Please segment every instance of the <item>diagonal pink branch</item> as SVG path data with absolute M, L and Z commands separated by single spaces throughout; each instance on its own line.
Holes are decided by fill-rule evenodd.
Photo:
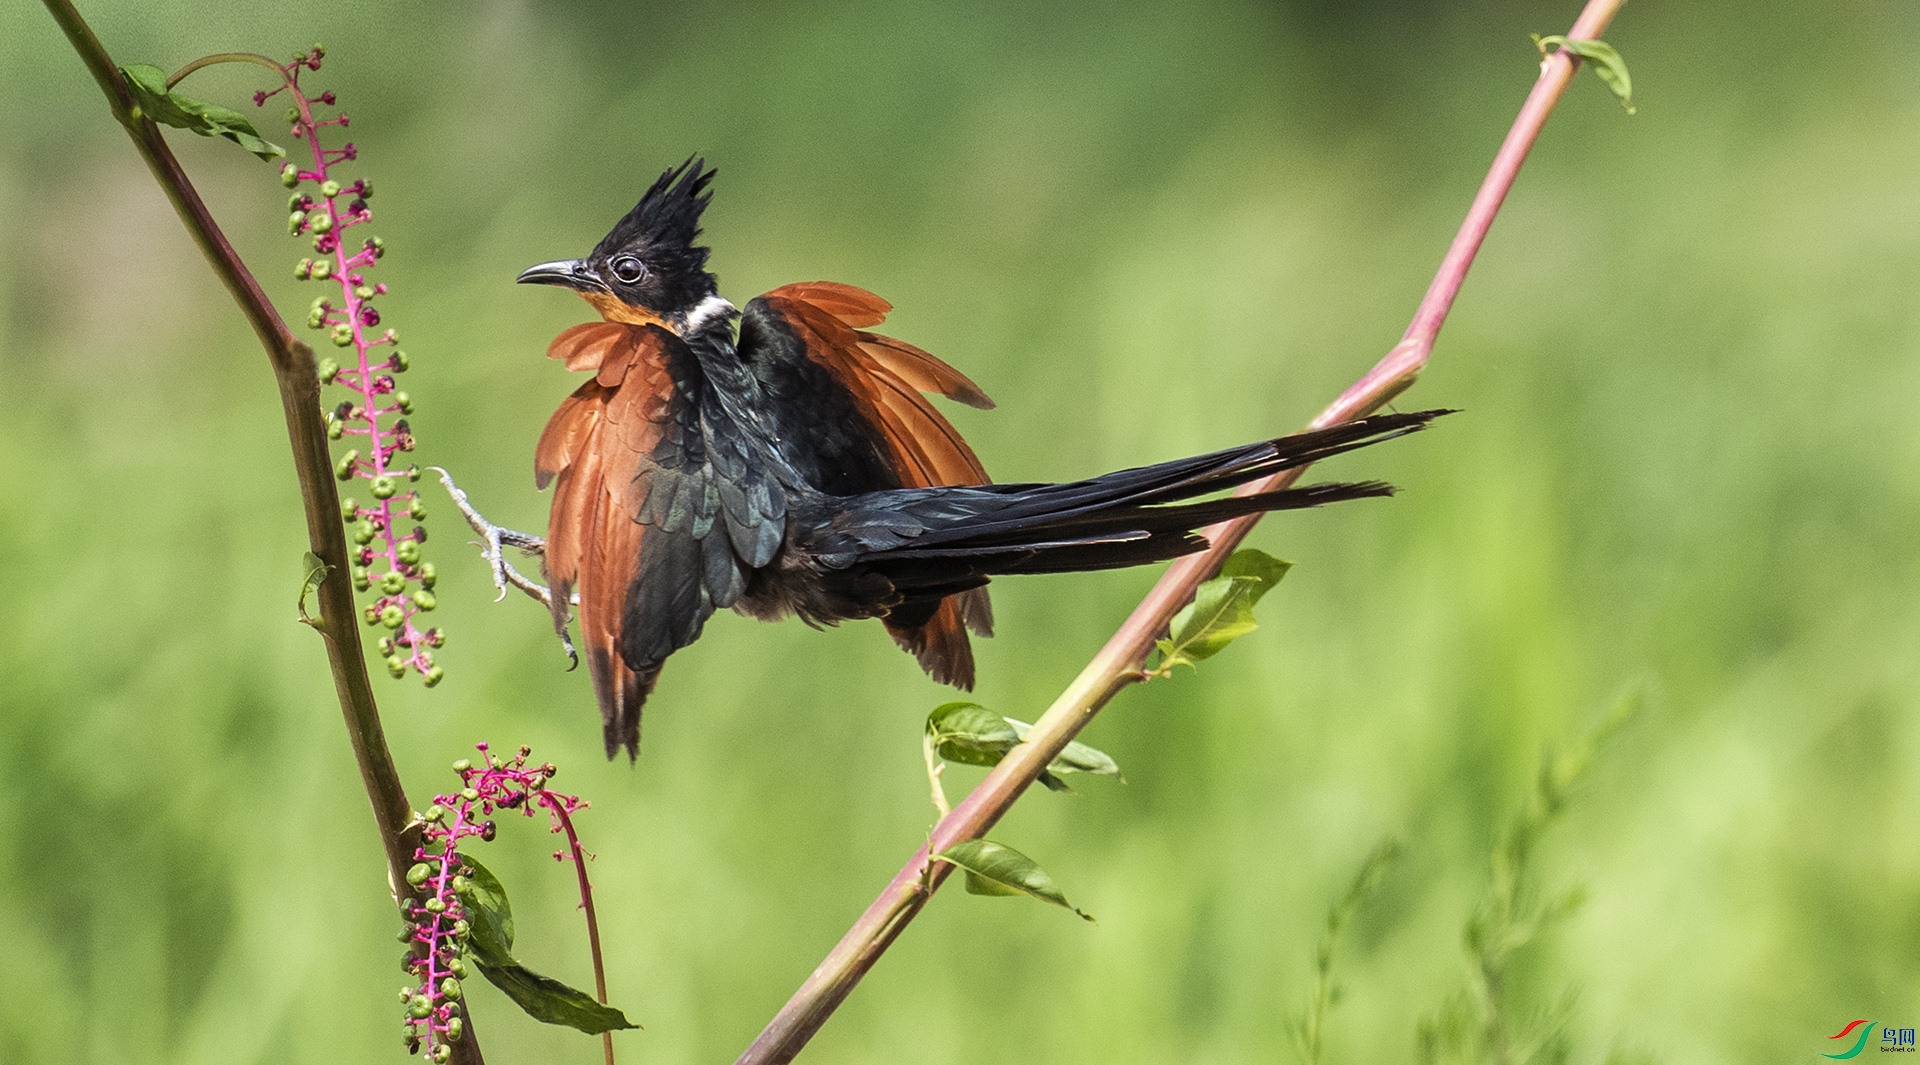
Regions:
M 1141 667 L 1174 614 L 1191 600 L 1199 584 L 1214 574 L 1259 518 L 1256 514 L 1208 529 L 1210 549 L 1175 561 L 1114 635 L 1051 706 L 1021 743 L 947 816 L 743 1054 L 735 1065 L 786 1065 L 802 1049 L 944 881 L 952 867 L 929 856 L 988 831 L 1048 765 L 1116 693 L 1142 678 Z M 1572 80 L 1579 60 L 1562 49 L 1542 61 L 1541 73 L 1501 147 L 1403 340 L 1310 423 L 1318 428 L 1363 417 L 1412 385 L 1429 359 L 1435 339 L 1507 193 L 1547 119 Z M 1568 36 L 1574 39 L 1598 39 L 1625 0 L 1589 0 Z M 1242 492 L 1270 491 L 1294 483 L 1305 471 L 1296 469 L 1245 487 Z

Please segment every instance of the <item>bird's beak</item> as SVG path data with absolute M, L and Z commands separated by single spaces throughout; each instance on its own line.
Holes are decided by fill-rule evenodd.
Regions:
M 571 288 L 583 292 L 611 292 L 610 288 L 587 262 L 580 260 L 565 260 L 537 264 L 521 272 L 516 279 L 517 283 L 531 283 L 553 285 Z

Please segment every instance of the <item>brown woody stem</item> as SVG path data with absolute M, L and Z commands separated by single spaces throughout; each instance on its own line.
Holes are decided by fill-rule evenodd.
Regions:
M 930 861 L 930 856 L 988 831 L 1093 717 L 1122 689 L 1143 678 L 1142 665 L 1175 613 L 1192 599 L 1199 584 L 1212 576 L 1261 516 L 1256 514 L 1207 529 L 1208 550 L 1175 561 L 1114 635 L 1036 723 L 1030 732 L 951 813 L 941 819 L 929 838 L 740 1057 L 735 1065 L 784 1065 L 793 1059 L 950 874 L 951 864 Z M 1438 332 L 1493 221 L 1524 160 L 1577 69 L 1578 59 L 1562 49 L 1543 59 L 1540 75 L 1501 147 L 1403 340 L 1310 423 L 1317 428 L 1364 417 L 1412 385 L 1428 361 Z M 1598 39 L 1625 0 L 1589 0 L 1568 36 L 1574 39 Z M 1271 491 L 1297 482 L 1303 467 L 1242 488 L 1241 493 Z
M 341 711 L 381 838 L 396 903 L 420 839 L 410 806 L 389 751 L 364 661 L 341 514 L 320 402 L 320 386 L 313 351 L 290 331 L 226 237 L 152 120 L 134 114 L 134 101 L 112 59 L 69 0 L 43 1 L 107 97 L 112 117 L 122 125 L 217 276 L 227 288 L 265 349 L 280 393 L 307 523 L 310 550 L 326 564 L 330 576 L 317 588 L 322 623 L 314 627 L 324 639 Z M 478 1065 L 483 1061 L 469 1015 L 465 1037 L 455 1045 L 455 1062 Z

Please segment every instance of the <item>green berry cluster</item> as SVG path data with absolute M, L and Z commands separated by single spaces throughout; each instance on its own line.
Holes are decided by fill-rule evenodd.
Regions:
M 384 283 L 372 282 L 365 274 L 385 255 L 386 243 L 378 236 L 350 237 L 348 232 L 371 221 L 372 183 L 363 177 L 346 183 L 332 173 L 339 164 L 358 158 L 354 144 L 326 149 L 320 140 L 328 127 L 349 125 L 345 114 L 316 118 L 316 105 L 334 105 L 332 92 L 307 97 L 297 84 L 298 69 L 318 70 L 323 52 L 317 46 L 296 59 L 286 115 L 293 137 L 308 144 L 310 164 L 286 163 L 279 175 L 289 191 L 287 224 L 290 235 L 311 242 L 312 255 L 301 258 L 293 270 L 298 280 L 326 283 L 326 290 L 310 302 L 305 323 L 338 352 L 317 361 L 321 384 L 346 389 L 353 397 L 321 411 L 329 438 L 353 444 L 335 458 L 334 473 L 341 482 L 366 481 L 371 502 L 343 499 L 342 514 L 351 542 L 351 576 L 357 590 L 375 594 L 363 613 L 368 625 L 385 631 L 377 644 L 389 673 L 397 679 L 415 671 L 432 687 L 445 676 L 433 653 L 445 643 L 444 632 L 416 624 L 419 615 L 436 609 L 434 566 L 423 559 L 426 507 L 416 489 L 422 473 L 404 457 L 416 444 L 408 419 L 415 412 L 414 400 L 396 381 L 412 365 L 392 327 L 383 327 L 377 301 L 389 291 Z M 261 105 L 277 91 L 255 96 Z

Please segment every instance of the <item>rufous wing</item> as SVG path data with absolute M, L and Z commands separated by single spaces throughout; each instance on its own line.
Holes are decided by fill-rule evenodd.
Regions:
M 622 622 L 630 587 L 641 578 L 642 539 L 650 529 L 634 520 L 646 492 L 652 454 L 664 431 L 673 382 L 667 370 L 665 345 L 673 339 L 657 327 L 598 322 L 567 329 L 550 347 L 549 356 L 565 360 L 569 368 L 596 374 L 562 403 L 542 433 L 536 451 L 536 484 L 554 487 L 544 562 L 557 629 L 566 630 L 570 593 L 578 589 L 580 637 L 602 713 L 608 757 L 621 747 L 636 755 L 641 709 L 659 674 L 659 662 L 630 664 L 622 654 Z
M 977 456 L 955 428 L 921 393 L 936 393 L 980 409 L 992 409 L 993 403 L 973 381 L 940 359 L 913 345 L 866 330 L 883 322 L 892 305 L 873 293 L 841 283 L 818 281 L 785 285 L 759 298 L 768 309 L 780 315 L 814 362 L 826 368 L 852 395 L 859 410 L 884 440 L 888 461 L 904 487 L 984 484 L 990 480 Z M 890 633 L 938 681 L 970 689 L 974 679 L 974 662 L 965 629 L 989 637 L 993 627 L 987 590 L 979 588 L 945 598 L 925 620 L 903 617 L 885 619 Z

